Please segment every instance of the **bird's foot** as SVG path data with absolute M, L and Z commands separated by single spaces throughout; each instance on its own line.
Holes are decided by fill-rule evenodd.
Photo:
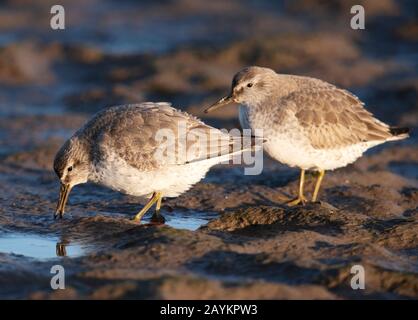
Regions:
M 63 217 L 63 213 L 59 212 L 55 212 L 53 216 L 54 220 L 58 219 L 62 219 Z
M 162 215 L 159 213 L 154 213 L 150 220 L 150 223 L 153 224 L 165 224 L 166 220 L 163 215 Z
M 137 223 L 140 223 L 142 219 L 145 214 L 149 209 L 149 205 L 146 205 L 132 220 Z
M 289 201 L 286 203 L 287 205 L 292 207 L 293 206 L 299 205 L 300 204 L 304 205 L 309 201 L 303 196 L 298 196 L 298 197 L 294 199 Z

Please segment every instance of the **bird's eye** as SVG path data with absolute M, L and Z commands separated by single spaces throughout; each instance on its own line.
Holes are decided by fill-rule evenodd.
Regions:
M 249 87 L 249 88 L 253 86 L 253 83 L 249 83 L 248 82 L 247 87 Z
M 67 171 L 70 172 L 74 169 L 73 168 L 71 165 L 70 167 L 68 167 Z

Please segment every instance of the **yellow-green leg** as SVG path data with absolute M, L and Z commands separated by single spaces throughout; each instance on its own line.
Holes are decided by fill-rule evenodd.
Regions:
M 160 192 L 160 195 L 157 201 L 156 208 L 156 212 L 160 213 L 159 212 L 161 207 L 162 199 L 162 195 Z
M 151 223 L 163 224 L 165 223 L 165 219 L 163 215 L 160 214 L 160 210 L 162 201 L 162 195 L 160 192 L 160 195 L 157 201 L 156 208 L 156 209 L 152 217 L 151 218 Z
M 134 221 L 139 222 L 147 211 L 157 202 L 157 206 L 158 205 L 159 199 L 162 198 L 161 193 L 157 192 L 155 192 L 150 199 L 139 213 L 134 217 Z
M 294 206 L 300 204 L 300 203 L 305 204 L 307 201 L 303 194 L 304 189 L 305 175 L 305 170 L 301 168 L 301 172 L 299 186 L 299 194 L 297 198 L 288 202 L 287 205 L 292 206 Z
M 312 199 L 312 202 L 316 202 L 317 201 L 317 197 L 319 192 L 320 186 L 322 182 L 323 178 L 325 174 L 325 170 L 321 170 L 320 172 L 319 170 L 319 175 L 315 187 Z

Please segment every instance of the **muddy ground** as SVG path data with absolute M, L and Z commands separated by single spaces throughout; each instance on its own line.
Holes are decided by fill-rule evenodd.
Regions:
M 63 1 L 68 17 L 67 29 L 59 33 L 49 30 L 49 2 L 36 5 L 31 2 L 14 0 L 1 3 L 0 20 L 0 248 L 0 299 L 121 299 L 212 299 L 311 299 L 418 298 L 418 93 L 418 10 L 413 1 L 359 1 L 366 7 L 366 30 L 354 31 L 349 28 L 351 2 L 305 0 L 269 2 L 265 1 L 147 1 L 143 3 L 103 1 L 100 7 L 96 1 Z M 263 174 L 256 176 L 243 176 L 243 168 L 219 166 L 211 170 L 205 179 L 179 198 L 164 201 L 163 213 L 169 221 L 165 226 L 138 225 L 130 220 L 141 207 L 137 199 L 91 184 L 76 187 L 72 192 L 65 218 L 59 222 L 52 219 L 58 195 L 58 181 L 52 169 L 53 158 L 60 145 L 96 111 L 109 105 L 146 101 L 171 101 L 177 107 L 202 117 L 205 121 L 220 128 L 237 128 L 236 106 L 206 117 L 203 108 L 226 92 L 233 74 L 244 66 L 254 64 L 272 67 L 278 71 L 318 77 L 351 90 L 366 102 L 367 108 L 389 124 L 413 128 L 411 139 L 374 148 L 352 165 L 328 174 L 324 180 L 320 203 L 290 208 L 283 204 L 296 193 L 298 172 L 265 158 Z M 50 286 L 50 267 L 56 264 L 64 265 L 66 273 L 66 289 L 54 291 Z M 366 290 L 351 290 L 351 267 L 358 264 L 365 268 Z M 54 240 L 49 259 L 41 258 L 31 243 L 33 236 Z M 26 254 L 21 254 L 11 240 L 10 248 L 1 246 L 9 234 L 27 237 Z M 77 255 L 70 255 L 73 244 L 82 251 Z M 308 191 L 313 189 L 313 175 L 307 185 Z

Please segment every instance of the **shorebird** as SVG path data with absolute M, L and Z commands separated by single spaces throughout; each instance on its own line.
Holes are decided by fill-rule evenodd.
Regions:
M 237 138 L 207 125 L 195 117 L 172 107 L 167 103 L 151 103 L 145 103 L 112 107 L 99 112 L 69 139 L 63 145 L 56 155 L 54 162 L 54 169 L 61 183 L 59 200 L 54 217 L 62 218 L 69 193 L 75 185 L 92 181 L 123 193 L 150 199 L 133 220 L 140 221 L 144 214 L 156 203 L 156 209 L 152 218 L 152 222 L 165 222 L 160 212 L 162 197 L 177 197 L 203 178 L 210 167 L 228 160 L 246 150 L 242 146 L 236 147 Z
M 312 202 L 317 201 L 318 193 L 326 170 L 333 170 L 348 165 L 360 157 L 367 149 L 388 141 L 400 140 L 408 137 L 409 129 L 392 127 L 375 118 L 371 113 L 364 108 L 364 103 L 351 93 L 324 81 L 315 78 L 277 73 L 271 69 L 262 67 L 252 66 L 243 69 L 234 76 L 229 94 L 205 110 L 205 113 L 231 103 L 240 103 L 239 116 L 241 127 L 249 129 L 263 129 L 265 142 L 264 149 L 273 159 L 292 167 L 297 167 L 301 169 L 299 188 L 299 193 L 297 197 L 288 202 L 289 206 L 307 202 L 304 192 L 305 171 L 310 170 L 320 172 L 313 193 Z

